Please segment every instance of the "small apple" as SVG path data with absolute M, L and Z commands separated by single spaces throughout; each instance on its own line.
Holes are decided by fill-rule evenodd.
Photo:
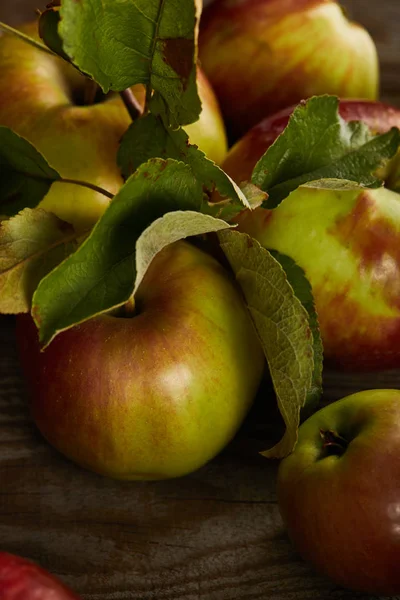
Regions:
M 85 90 L 90 82 L 74 68 L 58 57 L 53 57 L 10 35 L 3 35 L 0 39 L 0 125 L 9 127 L 35 145 L 53 167 L 65 178 L 82 180 L 99 186 L 115 194 L 123 183 L 116 159 L 119 142 L 132 121 L 118 94 L 111 94 L 105 98 L 98 94 L 94 103 L 86 106 Z M 83 188 L 56 182 L 40 205 L 81 230 L 91 227 L 103 213 L 109 201 L 104 195 Z M 204 74 L 199 70 L 198 78 L 199 94 L 204 106 L 199 120 L 186 128 L 191 142 L 197 145 L 214 161 L 221 162 L 226 153 L 227 145 L 224 125 L 215 96 Z M 23 27 L 23 31 L 32 37 L 37 38 L 37 23 L 32 23 Z M 143 86 L 134 86 L 133 90 L 140 103 L 144 101 Z
M 79 600 L 79 597 L 70 590 L 60 581 L 36 564 L 30 561 L 18 556 L 4 552 L 0 552 L 0 596 L 1 600 Z
M 101 315 L 58 335 L 44 352 L 40 352 L 36 329 L 30 317 L 22 315 L 17 319 L 17 336 L 22 364 L 31 397 L 31 411 L 38 428 L 51 444 L 79 464 L 102 474 L 122 479 L 158 479 L 181 476 L 198 468 L 217 454 L 234 436 L 253 401 L 264 370 L 264 355 L 240 293 L 230 275 L 214 258 L 187 242 L 178 242 L 167 247 L 155 257 L 136 294 L 136 314 L 132 316 Z
M 253 169 L 258 161 L 286 127 L 295 106 L 291 106 L 273 115 L 262 120 L 249 131 L 231 148 L 222 164 L 222 168 L 239 184 L 250 179 Z M 366 123 L 373 133 L 378 134 L 384 133 L 392 127 L 400 127 L 400 109 L 381 102 L 353 100 L 340 100 L 339 111 L 341 117 L 347 121 L 362 121 Z M 391 188 L 400 188 L 400 154 L 392 161 L 386 185 Z
M 400 572 L 399 568 L 400 534 L 400 390 L 368 390 L 351 395 L 327 406 L 308 418 L 300 427 L 298 442 L 293 452 L 280 463 L 278 474 L 278 500 L 281 513 L 291 539 L 301 555 L 336 583 L 353 590 L 376 595 L 394 595 L 400 593 Z
M 236 140 L 263 118 L 313 95 L 332 94 L 344 98 L 376 99 L 378 92 L 378 63 L 375 45 L 367 31 L 358 25 L 349 21 L 338 3 L 331 0 L 218 0 L 204 10 L 200 24 L 199 53 L 202 66 L 216 93 L 232 140 Z

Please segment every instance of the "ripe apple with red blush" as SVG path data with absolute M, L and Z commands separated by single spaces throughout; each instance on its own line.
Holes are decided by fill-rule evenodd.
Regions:
M 348 19 L 338 2 L 330 0 L 219 0 L 204 9 L 200 23 L 199 54 L 202 66 L 218 97 L 231 140 L 235 141 L 263 118 L 313 95 L 329 94 L 341 97 L 375 100 L 378 94 L 378 82 L 379 78 L 377 53 L 373 40 L 365 29 Z
M 210 460 L 233 438 L 252 404 L 263 374 L 265 361 L 263 351 L 240 292 L 231 276 L 218 261 L 202 250 L 186 242 L 177 242 L 165 248 L 154 258 L 135 295 L 135 313 L 102 314 L 61 333 L 41 353 L 36 326 L 28 314 L 17 317 L 17 338 L 23 371 L 27 380 L 33 419 L 45 438 L 62 453 L 82 466 L 101 474 L 119 479 L 163 479 L 181 476 L 197 469 Z
M 389 188 L 339 191 L 302 187 L 294 191 L 275 209 L 258 208 L 254 211 L 243 211 L 237 219 L 238 228 L 256 239 L 266 248 L 276 250 L 293 258 L 303 269 L 311 284 L 320 325 L 326 362 L 333 368 L 357 370 L 394 368 L 400 366 L 400 254 L 400 196 Z M 287 125 L 293 107 L 263 121 L 244 136 L 230 151 L 222 167 L 239 183 L 250 178 L 254 166 Z M 374 133 L 382 133 L 394 126 L 400 126 L 400 110 L 382 103 L 351 101 L 340 101 L 340 114 L 346 121 L 363 120 Z M 386 167 L 386 184 L 396 188 L 400 181 L 399 154 Z
M 19 556 L 4 552 L 0 552 L 0 596 L 1 600 L 80 600 L 79 596 L 75 594 L 59 580 L 35 563 Z
M 367 390 L 349 396 L 325 407 L 312 415 L 300 426 L 298 442 L 293 452 L 280 463 L 277 488 L 279 507 L 290 537 L 301 556 L 314 565 L 317 570 L 345 588 L 376 595 L 396 595 L 400 593 L 400 572 L 399 568 L 400 532 L 400 390 Z

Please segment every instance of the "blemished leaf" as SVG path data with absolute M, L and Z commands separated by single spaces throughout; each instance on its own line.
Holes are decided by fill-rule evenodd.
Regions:
M 92 0 L 88 2 L 78 2 L 74 0 L 63 0 L 60 11 L 61 18 L 58 30 L 63 42 L 63 50 L 78 68 L 97 82 L 105 93 L 111 90 L 121 91 L 140 83 L 155 91 L 150 100 L 151 111 L 162 116 L 166 123 L 176 126 L 189 124 L 197 120 L 201 110 L 201 104 L 197 91 L 196 77 L 197 69 L 196 64 L 197 60 L 196 41 L 198 17 L 195 0 Z
M 355 182 L 366 187 L 379 187 L 382 183 L 376 174 L 397 151 L 400 144 L 400 131 L 395 128 L 382 135 L 373 136 L 366 124 L 359 122 L 346 122 L 339 114 L 339 99 L 333 96 L 316 96 L 298 106 L 293 113 L 286 128 L 255 166 L 252 177 L 252 182 L 266 192 L 269 196 L 264 206 L 268 208 L 274 208 L 297 187 L 311 181 L 323 179 L 342 179 Z
M 190 166 L 194 175 L 210 193 L 216 188 L 222 197 L 230 198 L 232 202 L 240 210 L 251 207 L 244 193 L 222 169 L 209 159 L 205 155 L 196 145 L 190 145 L 187 133 L 182 129 L 174 130 L 165 126 L 161 119 L 150 114 L 145 117 L 133 122 L 122 139 L 118 154 L 118 163 L 125 179 L 137 170 L 139 166 L 150 159 L 159 157 L 165 159 L 170 158 L 184 162 Z M 260 190 L 258 198 L 260 204 L 265 196 Z
M 38 152 L 34 146 L 7 127 L 0 126 L 0 214 L 8 216 L 14 215 L 26 207 L 33 208 L 40 202 L 50 189 L 52 183 L 61 179 L 57 171 L 50 167 L 44 157 Z
M 26 313 L 30 311 L 32 296 L 41 279 L 75 250 L 78 244 L 72 226 L 59 219 L 54 215 L 41 209 L 31 209 L 27 208 L 17 215 L 0 223 L 0 314 L 11 314 Z
M 314 362 L 313 337 L 306 308 L 296 296 L 280 263 L 264 248 L 255 240 L 246 234 L 227 230 L 218 234 L 221 246 L 231 266 L 244 295 L 251 316 L 264 350 L 278 402 L 278 406 L 286 426 L 286 430 L 281 440 L 272 448 L 262 453 L 267 458 L 282 458 L 291 452 L 296 444 L 301 410 L 305 405 L 313 383 Z
M 309 319 L 309 325 L 311 329 L 313 340 L 313 352 L 314 366 L 312 384 L 307 394 L 305 405 L 308 409 L 315 409 L 320 399 L 322 392 L 323 351 L 322 339 L 320 333 L 318 318 L 315 306 L 311 285 L 306 277 L 303 269 L 290 257 L 275 251 L 270 250 L 272 256 L 280 263 L 284 270 L 289 283 L 292 287 L 296 296 L 300 301 L 308 313 Z
M 137 277 L 142 277 L 152 255 L 170 241 L 193 235 L 228 227 L 227 223 L 213 219 L 210 215 L 170 216 L 157 224 L 157 219 L 174 211 L 186 211 L 201 212 L 204 204 L 202 187 L 187 165 L 171 160 L 153 159 L 140 167 L 128 180 L 111 202 L 104 214 L 80 248 L 41 281 L 33 297 L 32 314 L 39 329 L 40 340 L 45 345 L 49 344 L 56 334 L 101 313 L 120 307 L 129 301 L 135 288 Z

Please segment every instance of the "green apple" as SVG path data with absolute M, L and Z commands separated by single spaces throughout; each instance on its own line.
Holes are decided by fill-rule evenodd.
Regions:
M 123 183 L 116 159 L 119 143 L 131 120 L 119 95 L 113 94 L 90 105 L 85 105 L 85 88 L 88 80 L 66 62 L 39 50 L 10 35 L 0 36 L 0 125 L 9 127 L 35 145 L 53 167 L 65 178 L 82 180 L 96 185 L 115 194 Z M 88 189 L 56 182 L 40 205 L 81 230 L 91 227 L 103 213 L 109 201 L 107 197 Z M 214 94 L 206 78 L 199 69 L 199 93 L 203 103 L 203 108 L 199 121 L 187 128 L 191 142 L 197 145 L 213 160 L 220 163 L 225 156 L 227 145 L 224 126 Z M 22 29 L 32 37 L 37 37 L 37 24 L 29 24 Z M 135 86 L 139 101 L 143 101 L 143 86 Z
M 0 552 L 0 596 L 1 600 L 79 600 L 79 597 L 70 590 L 60 581 L 38 565 L 28 560 L 18 556 L 4 552 Z
M 254 211 L 244 211 L 238 218 L 239 228 L 256 239 L 265 247 L 292 257 L 304 271 L 311 284 L 320 325 L 326 362 L 331 366 L 349 370 L 381 369 L 400 367 L 400 195 L 386 188 L 342 191 L 325 190 L 304 186 L 293 192 L 274 210 L 259 208 Z
M 375 99 L 378 93 L 378 64 L 376 48 L 373 41 L 365 29 L 349 21 L 339 4 L 331 0 L 225 0 L 218 0 L 204 10 L 200 24 L 199 53 L 202 66 L 218 97 L 231 139 L 235 140 L 266 116 L 314 95 L 331 94 L 344 98 L 356 98 Z
M 121 479 L 158 479 L 181 476 L 196 469 L 214 457 L 234 436 L 253 401 L 264 370 L 263 352 L 240 293 L 230 275 L 213 257 L 186 242 L 178 242 L 167 247 L 155 257 L 136 294 L 136 314 L 132 316 L 103 315 L 88 321 L 58 335 L 44 352 L 40 352 L 36 329 L 29 316 L 19 316 L 17 334 L 22 364 L 31 394 L 31 411 L 37 426 L 50 443 L 79 464 L 102 474 Z
M 336 583 L 350 589 L 380 596 L 400 594 L 399 554 L 400 550 L 400 390 L 369 390 L 351 395 L 320 410 L 301 425 L 296 450 L 281 462 L 278 473 L 278 501 L 282 516 L 294 545 L 302 556 Z

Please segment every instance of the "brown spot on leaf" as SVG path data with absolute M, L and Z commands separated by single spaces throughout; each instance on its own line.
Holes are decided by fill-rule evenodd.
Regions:
M 194 62 L 193 58 L 194 50 L 194 41 L 190 39 L 179 38 L 177 39 L 165 39 L 163 42 L 163 50 L 164 60 L 179 76 L 182 80 L 185 89 L 194 66 Z

